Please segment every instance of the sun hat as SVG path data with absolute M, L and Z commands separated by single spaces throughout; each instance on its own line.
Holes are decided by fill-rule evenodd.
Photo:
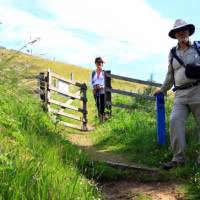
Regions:
M 185 22 L 185 21 L 181 19 L 177 19 L 174 24 L 173 29 L 170 30 L 168 34 L 169 36 L 170 37 L 174 39 L 176 39 L 175 34 L 176 31 L 182 29 L 187 28 L 189 31 L 189 36 L 190 36 L 194 33 L 195 29 L 195 26 L 193 24 L 189 24 Z
M 100 57 L 96 57 L 95 59 L 95 63 L 99 63 L 100 62 L 101 63 L 105 63 L 104 60 Z

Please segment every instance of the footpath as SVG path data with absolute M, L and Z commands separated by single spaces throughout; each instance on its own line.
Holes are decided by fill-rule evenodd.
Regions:
M 99 188 L 102 192 L 104 196 L 105 200 L 138 200 L 142 199 L 151 200 L 184 200 L 184 198 L 179 185 L 175 183 L 159 181 L 160 180 L 150 182 L 146 182 L 139 181 L 133 178 L 128 180 L 122 180 L 107 182 L 99 185 Z M 114 167 L 118 167 L 122 169 L 127 169 L 134 173 L 145 173 L 151 176 L 156 176 L 159 174 L 159 170 L 146 167 L 142 166 L 139 166 L 129 162 L 124 156 L 117 154 L 112 153 L 114 152 L 109 152 L 103 149 L 100 149 L 94 146 L 94 145 L 89 137 L 91 133 L 87 133 L 81 132 L 83 133 L 70 134 L 67 139 L 72 143 L 76 145 L 81 149 L 87 153 L 92 160 L 97 161 L 102 161 Z

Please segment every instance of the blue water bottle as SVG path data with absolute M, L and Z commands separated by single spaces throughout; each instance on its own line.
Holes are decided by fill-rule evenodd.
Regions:
M 158 144 L 160 145 L 164 145 L 166 142 L 166 138 L 165 121 L 165 111 L 164 94 L 162 93 L 158 93 L 156 96 L 156 102 L 157 118 L 157 136 Z

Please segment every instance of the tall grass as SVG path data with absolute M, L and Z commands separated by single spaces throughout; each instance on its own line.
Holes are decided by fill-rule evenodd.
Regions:
M 24 74 L 23 68 L 20 70 L 1 65 L 0 74 L 1 72 L 0 81 L 0 143 L 0 199 L 31 199 L 63 199 L 67 200 L 82 199 L 100 199 L 101 196 L 97 189 L 96 185 L 91 181 L 86 178 L 83 174 L 87 160 L 86 156 L 79 150 L 62 138 L 61 130 L 50 120 L 47 114 L 42 111 L 40 103 L 37 96 L 33 92 L 33 90 L 23 86 L 22 81 Z

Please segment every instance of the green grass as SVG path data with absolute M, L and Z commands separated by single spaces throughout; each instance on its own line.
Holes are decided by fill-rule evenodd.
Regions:
M 167 140 L 166 145 L 162 146 L 158 145 L 157 141 L 156 118 L 155 103 L 148 103 L 143 100 L 132 99 L 132 100 L 116 96 L 112 101 L 127 103 L 132 104 L 132 110 L 128 110 L 117 108 L 113 108 L 113 116 L 102 125 L 95 130 L 91 137 L 97 148 L 111 151 L 126 157 L 130 161 L 137 164 L 153 167 L 158 167 L 163 175 L 163 180 L 171 180 L 177 182 L 184 183 L 189 189 L 185 190 L 187 196 L 195 199 L 200 199 L 200 172 L 199 168 L 196 164 L 197 153 L 199 149 L 197 130 L 196 124 L 192 116 L 188 119 L 186 131 L 187 149 L 186 155 L 187 157 L 187 162 L 185 166 L 181 168 L 178 168 L 169 172 L 166 172 L 161 169 L 162 164 L 171 160 L 172 156 L 172 152 L 170 147 L 168 127 L 169 127 L 169 117 L 172 105 L 172 97 L 166 98 L 166 120 Z
M 24 84 L 24 77 L 36 74 L 46 69 L 45 67 L 55 63 L 38 58 L 34 58 L 27 55 L 21 54 L 14 56 L 12 52 L 5 50 L 1 50 L 2 55 L 0 69 L 1 74 L 0 83 L 0 133 L 0 199 L 86 199 L 102 199 L 101 195 L 97 188 L 94 180 L 103 181 L 112 180 L 116 180 L 129 176 L 129 173 L 113 169 L 102 163 L 89 161 L 83 152 L 75 147 L 66 140 L 66 134 L 71 133 L 76 133 L 75 130 L 67 129 L 59 126 L 51 121 L 47 114 L 43 112 L 38 97 L 33 91 L 36 85 Z M 54 65 L 53 70 L 62 75 L 73 71 L 78 74 L 78 79 L 87 82 L 90 75 L 90 70 L 61 63 L 56 63 L 57 69 Z M 89 121 L 93 121 L 96 110 L 93 97 L 91 90 L 88 90 Z M 61 96 L 56 98 L 64 100 Z M 79 106 L 76 101 L 74 106 Z M 29 68 L 27 68 L 26 64 L 29 64 Z
M 100 172 L 93 170 L 87 176 L 86 172 L 88 163 L 91 163 L 82 151 L 78 149 L 62 137 L 62 129 L 52 122 L 46 113 L 44 113 L 38 100 L 38 96 L 33 92 L 32 88 L 24 87 L 21 83 L 24 73 L 23 68 L 20 72 L 15 68 L 9 66 L 1 65 L 1 73 L 6 75 L 0 77 L 0 153 L 0 199 L 9 199 L 13 200 L 24 199 L 69 199 L 67 200 L 78 199 L 84 200 L 93 199 L 101 199 L 101 195 L 96 186 L 93 180 L 98 177 Z M 91 181 L 86 177 L 90 175 Z M 91 174 L 95 172 L 95 175 Z
M 139 193 L 137 194 L 135 199 L 138 200 L 151 200 L 153 199 L 149 196 L 151 195 L 143 195 Z

